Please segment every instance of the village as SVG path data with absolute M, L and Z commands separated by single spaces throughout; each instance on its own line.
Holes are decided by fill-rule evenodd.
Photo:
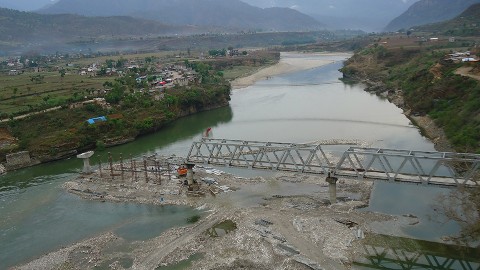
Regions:
M 240 52 L 232 47 L 228 49 L 212 50 L 205 52 L 168 52 L 124 55 L 118 54 L 103 55 L 99 53 L 95 55 L 89 54 L 65 54 L 41 55 L 33 53 L 20 56 L 10 57 L 0 60 L 0 79 L 2 86 L 0 90 L 0 119 L 6 119 L 65 105 L 76 107 L 78 103 L 89 102 L 96 98 L 103 98 L 111 89 L 112 83 L 119 79 L 126 81 L 132 93 L 141 92 L 152 94 L 157 100 L 162 98 L 162 92 L 175 86 L 181 87 L 196 83 L 201 83 L 202 78 L 192 67 L 191 63 L 221 59 L 245 58 L 249 55 L 246 51 Z

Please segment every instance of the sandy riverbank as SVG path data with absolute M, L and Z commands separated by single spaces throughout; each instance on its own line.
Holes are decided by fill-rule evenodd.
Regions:
M 116 176 L 115 180 L 107 178 L 108 168 L 102 173 L 103 177 L 97 172 L 65 184 L 65 189 L 86 199 L 104 201 L 137 203 L 161 205 L 166 204 L 187 205 L 208 210 L 208 214 L 190 226 L 170 229 L 159 236 L 145 241 L 128 242 L 110 231 L 48 254 L 17 269 L 94 269 L 103 267 L 107 269 L 154 269 L 160 266 L 175 265 L 197 254 L 202 254 L 188 269 L 349 269 L 353 261 L 362 255 L 363 248 L 361 241 L 365 233 L 384 233 L 399 232 L 400 226 L 415 226 L 419 220 L 414 217 L 395 217 L 356 209 L 368 205 L 369 195 L 372 187 L 370 182 L 340 179 L 337 185 L 338 203 L 329 204 L 328 184 L 323 176 L 287 173 L 280 173 L 267 177 L 242 178 L 198 166 L 195 176 L 200 185 L 198 193 L 188 192 L 181 180 L 164 178 L 161 183 L 154 172 L 147 177 L 151 181 L 145 181 L 143 172 L 134 178 Z M 318 67 L 333 62 L 320 59 L 310 59 L 303 54 L 285 54 L 279 64 L 263 69 L 245 81 L 252 83 L 270 76 Z M 221 227 L 217 236 L 208 235 L 212 230 L 217 233 L 215 226 L 229 220 L 235 224 L 235 229 L 222 236 Z
M 253 85 L 257 81 L 265 79 L 274 76 L 303 70 L 307 70 L 329 64 L 334 63 L 334 60 L 326 60 L 315 56 L 326 56 L 330 55 L 335 56 L 343 56 L 348 57 L 352 55 L 348 53 L 303 53 L 283 52 L 281 56 L 280 62 L 272 66 L 266 67 L 251 75 L 234 80 L 231 83 L 233 89 L 241 89 Z
M 377 213 L 355 210 L 367 206 L 371 187 L 371 182 L 338 179 L 337 188 L 338 203 L 329 204 L 328 184 L 322 176 L 288 173 L 280 173 L 267 177 L 242 178 L 210 168 L 197 166 L 194 178 L 198 180 L 198 190 L 190 193 L 180 177 L 164 177 L 161 182 L 154 171 L 147 174 L 141 173 L 134 177 L 109 177 L 109 168 L 104 168 L 102 173 L 81 176 L 74 181 L 65 183 L 65 189 L 85 199 L 103 201 L 136 203 L 160 205 L 169 204 L 186 205 L 207 210 L 205 216 L 190 226 L 171 229 L 154 238 L 144 241 L 129 242 L 110 231 L 50 253 L 15 269 L 98 269 L 154 269 L 160 266 L 175 265 L 191 257 L 201 254 L 188 269 L 349 269 L 353 260 L 361 256 L 363 247 L 361 243 L 364 233 L 387 233 L 398 230 L 399 226 L 415 226 L 419 221 L 414 217 L 394 217 Z M 222 226 L 214 227 L 225 222 L 236 225 L 227 234 L 222 233 Z

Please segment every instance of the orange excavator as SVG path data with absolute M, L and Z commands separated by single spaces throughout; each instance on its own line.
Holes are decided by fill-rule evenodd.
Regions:
M 185 165 L 181 165 L 177 170 L 178 176 L 182 177 L 187 175 L 187 167 Z

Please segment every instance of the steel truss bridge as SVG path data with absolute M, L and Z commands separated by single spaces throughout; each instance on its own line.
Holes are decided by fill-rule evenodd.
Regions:
M 473 187 L 480 187 L 480 154 L 441 152 L 433 152 L 372 148 L 341 145 L 348 148 L 340 151 L 326 150 L 326 147 L 335 148 L 335 143 L 283 143 L 202 138 L 204 139 L 193 143 L 187 157 L 187 162 L 201 164 L 209 164 L 219 166 L 238 167 L 276 171 L 283 171 L 360 179 L 379 180 L 394 182 L 402 182 L 426 185 L 434 185 L 456 187 L 460 186 Z

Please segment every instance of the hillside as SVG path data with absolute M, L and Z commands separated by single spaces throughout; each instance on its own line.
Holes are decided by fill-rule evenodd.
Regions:
M 254 7 L 238 0 L 179 0 L 175 1 L 165 0 L 144 0 L 140 1 L 122 0 L 105 0 L 101 1 L 93 0 L 60 0 L 60 1 L 43 9 L 39 10 L 40 13 L 49 14 L 59 14 L 66 13 L 83 15 L 88 16 L 128 16 L 159 21 L 167 24 L 182 25 L 217 26 L 240 30 L 288 31 L 297 30 L 311 30 L 320 29 L 324 26 L 312 18 L 295 10 L 287 8 L 263 8 Z
M 398 16 L 408 9 L 410 5 L 419 0 L 326 0 L 241 0 L 251 5 L 266 8 L 274 6 L 283 7 L 290 7 L 303 13 L 311 16 L 326 25 L 328 29 L 360 29 L 369 32 L 379 32 L 394 18 Z
M 449 142 L 457 152 L 480 153 L 480 82 L 472 78 L 455 74 L 460 67 L 469 67 L 469 64 L 456 63 L 448 60 L 449 49 L 433 51 L 431 47 L 425 46 L 412 47 L 408 49 L 395 47 L 390 48 L 375 44 L 357 52 L 351 59 L 349 59 L 342 70 L 345 78 L 367 82 L 369 86 L 367 90 L 389 98 L 392 102 L 403 109 L 406 115 L 409 115 L 412 121 L 419 122 L 433 119 L 434 123 L 443 130 Z M 437 144 L 437 150 L 444 151 L 451 151 L 449 146 L 437 142 L 442 141 L 441 135 L 429 135 Z M 427 124 L 421 126 L 428 135 L 433 125 Z M 472 53 L 479 53 L 473 50 Z
M 480 0 L 422 0 L 412 5 L 406 12 L 405 12 L 393 20 L 386 26 L 385 31 L 397 31 L 401 29 L 407 29 L 413 26 L 425 25 L 431 23 L 440 22 L 454 18 L 460 14 L 473 4 L 480 3 Z
M 51 1 L 53 0 L 37 0 L 33 1 L 29 0 L 13 0 L 15 1 L 9 0 L 0 0 L 0 7 L 2 8 L 6 8 L 24 11 L 29 11 L 36 10 L 45 6 L 53 2 Z
M 76 15 L 44 15 L 28 12 L 22 12 L 14 10 L 0 8 L 0 41 L 3 43 L 32 42 L 51 42 L 60 40 L 67 41 L 75 38 L 82 37 L 121 36 L 138 36 L 150 34 L 161 35 L 186 32 L 195 32 L 195 27 L 181 27 L 165 25 L 155 21 L 142 20 L 129 17 L 97 17 L 93 18 Z
M 428 32 L 452 36 L 480 36 L 480 4 L 475 4 L 470 7 L 465 11 L 461 14 L 455 18 L 451 20 L 439 23 L 431 24 L 415 27 L 416 31 Z

